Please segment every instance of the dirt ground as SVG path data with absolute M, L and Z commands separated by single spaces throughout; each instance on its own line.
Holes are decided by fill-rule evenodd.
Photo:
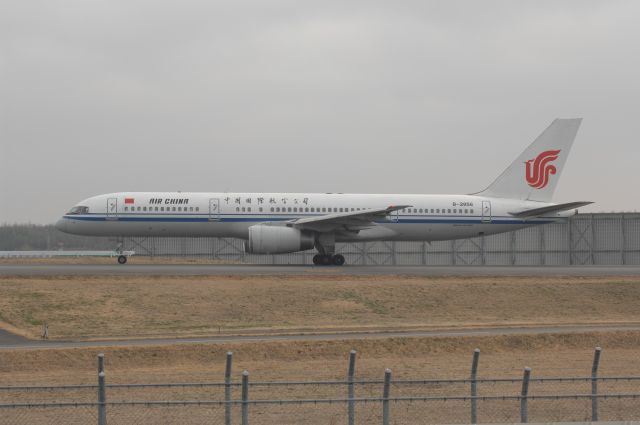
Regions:
M 464 278 L 373 276 L 288 276 L 139 277 L 0 277 L 0 326 L 31 337 L 39 337 L 43 321 L 48 322 L 50 338 L 73 338 L 147 336 L 186 336 L 225 333 L 330 331 L 379 329 L 422 329 L 450 327 L 568 324 L 640 323 L 640 277 L 586 278 L 564 277 L 525 278 L 509 277 Z

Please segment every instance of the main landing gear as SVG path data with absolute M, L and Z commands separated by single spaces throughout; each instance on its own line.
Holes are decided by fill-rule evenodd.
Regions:
M 316 254 L 313 258 L 313 265 L 332 265 L 341 266 L 345 263 L 345 259 L 343 255 L 339 254 L 332 255 L 328 255 Z
M 127 261 L 127 257 L 125 255 L 122 255 L 118 256 L 117 260 L 119 264 L 125 264 Z

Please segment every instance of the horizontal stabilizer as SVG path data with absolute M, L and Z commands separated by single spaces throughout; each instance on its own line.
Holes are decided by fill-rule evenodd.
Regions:
M 571 202 L 568 203 L 552 205 L 544 207 L 525 210 L 517 212 L 509 212 L 512 216 L 520 218 L 526 218 L 539 216 L 550 213 L 565 211 L 591 204 L 594 202 Z

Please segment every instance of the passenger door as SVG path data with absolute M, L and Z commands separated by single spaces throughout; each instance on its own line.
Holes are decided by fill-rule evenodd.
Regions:
M 213 199 L 209 199 L 209 221 L 219 221 L 220 219 L 220 210 L 219 199 L 217 198 L 211 198 Z
M 490 223 L 492 219 L 491 214 L 491 205 L 490 201 L 482 201 L 482 222 L 486 223 Z
M 107 218 L 115 218 L 118 216 L 117 203 L 117 198 L 109 198 L 107 201 Z

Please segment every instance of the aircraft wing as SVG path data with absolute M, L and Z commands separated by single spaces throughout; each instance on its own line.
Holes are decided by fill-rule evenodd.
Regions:
M 399 210 L 410 207 L 410 205 L 398 205 L 394 206 L 390 206 L 386 208 L 372 209 L 339 213 L 333 213 L 320 216 L 299 219 L 290 221 L 294 227 L 318 231 L 329 231 L 341 228 L 355 230 L 361 230 L 373 226 L 373 221 L 384 219 L 390 214 Z
M 509 214 L 515 217 L 522 218 L 526 218 L 535 217 L 550 213 L 557 212 L 566 211 L 572 209 L 581 207 L 587 205 L 594 203 L 592 202 L 571 202 L 569 203 L 559 204 L 543 207 L 531 209 L 515 212 L 510 212 Z

